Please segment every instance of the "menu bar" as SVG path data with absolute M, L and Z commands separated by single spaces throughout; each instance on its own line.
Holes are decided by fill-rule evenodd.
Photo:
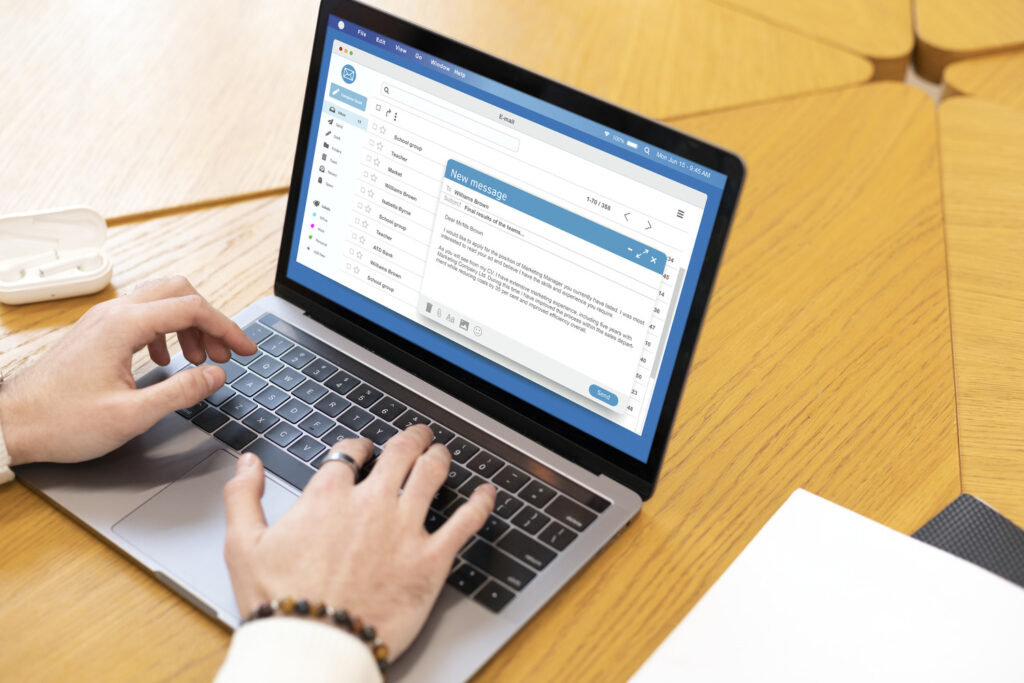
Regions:
M 587 142 L 598 147 L 603 143 L 619 151 L 618 155 L 632 161 L 647 160 L 655 165 L 669 168 L 689 177 L 695 178 L 719 188 L 724 187 L 727 176 L 665 150 L 635 139 L 619 131 L 603 127 L 588 119 L 489 79 L 365 28 L 331 15 L 328 38 L 339 38 L 338 31 L 353 43 L 359 42 L 367 52 L 418 71 L 458 89 L 476 88 L 495 96 L 513 100 L 524 105 L 536 114 L 570 126 L 588 136 Z

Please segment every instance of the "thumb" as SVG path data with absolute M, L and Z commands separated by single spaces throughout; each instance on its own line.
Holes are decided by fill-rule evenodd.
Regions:
M 253 453 L 245 453 L 238 459 L 235 476 L 224 487 L 224 499 L 227 525 L 226 534 L 226 551 L 229 556 L 240 550 L 239 544 L 245 544 L 266 528 L 267 524 L 260 502 L 264 489 L 264 470 L 261 462 Z
M 139 402 L 145 409 L 154 423 L 171 412 L 189 407 L 208 397 L 224 384 L 226 378 L 222 369 L 212 365 L 205 365 L 178 372 L 170 377 L 154 385 L 138 390 Z

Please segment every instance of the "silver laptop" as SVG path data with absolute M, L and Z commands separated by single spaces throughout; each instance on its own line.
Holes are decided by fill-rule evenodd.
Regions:
M 21 479 L 127 554 L 211 617 L 233 628 L 240 622 L 222 553 L 225 525 L 221 491 L 242 451 L 256 452 L 269 471 L 263 505 L 272 523 L 297 499 L 332 442 L 360 434 L 380 446 L 409 424 L 427 424 L 454 456 L 447 483 L 438 492 L 424 525 L 435 530 L 481 481 L 492 481 L 500 490 L 494 515 L 463 550 L 422 635 L 392 669 L 396 679 L 451 682 L 469 678 L 577 572 L 624 528 L 653 490 L 744 172 L 737 156 L 354 1 L 324 0 L 319 12 L 274 292 L 234 317 L 259 347 L 259 353 L 223 364 L 229 383 L 195 407 L 168 416 L 148 432 L 99 461 L 77 466 L 35 465 L 19 469 Z M 140 386 L 159 381 L 188 364 L 181 357 L 139 379 Z

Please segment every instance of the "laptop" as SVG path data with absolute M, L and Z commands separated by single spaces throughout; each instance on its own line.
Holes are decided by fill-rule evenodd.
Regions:
M 359 434 L 371 438 L 378 453 L 389 437 L 411 424 L 426 424 L 453 455 L 451 470 L 423 523 L 432 531 L 484 480 L 499 489 L 495 511 L 479 534 L 463 548 L 423 633 L 391 671 L 400 680 L 460 682 L 478 670 L 626 525 L 652 493 L 743 177 L 743 163 L 731 153 L 372 8 L 347 0 L 323 0 L 319 10 L 274 290 L 233 318 L 258 345 L 259 353 L 223 364 L 228 383 L 200 404 L 169 416 L 113 454 L 82 466 L 34 465 L 19 469 L 19 478 L 132 558 L 212 618 L 232 628 L 240 622 L 222 552 L 225 526 L 221 492 L 241 452 L 259 454 L 268 472 L 263 504 L 270 523 L 283 515 L 315 472 L 332 442 Z M 137 380 L 144 387 L 188 366 L 181 356 Z

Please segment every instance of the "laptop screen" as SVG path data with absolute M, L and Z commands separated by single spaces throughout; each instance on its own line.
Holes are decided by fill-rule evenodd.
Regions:
M 647 462 L 727 176 L 590 120 L 336 16 L 328 22 L 286 277 L 638 460 Z

